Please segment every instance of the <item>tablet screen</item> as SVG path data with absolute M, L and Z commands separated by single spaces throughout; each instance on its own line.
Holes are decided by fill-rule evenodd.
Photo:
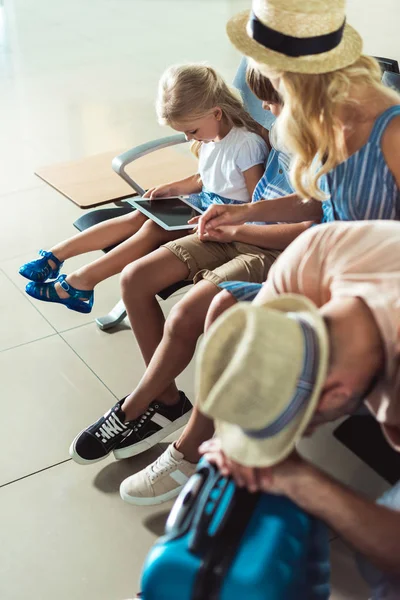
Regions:
M 143 199 L 139 199 L 134 202 L 138 207 L 142 207 L 145 212 L 155 220 L 163 223 L 169 228 L 177 228 L 188 227 L 188 221 L 192 218 L 201 214 L 202 213 L 184 202 L 179 198 L 167 198 L 165 199 L 157 199 L 151 200 Z

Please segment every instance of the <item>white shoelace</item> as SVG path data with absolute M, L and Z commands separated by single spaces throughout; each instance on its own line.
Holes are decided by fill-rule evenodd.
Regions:
M 116 414 L 112 413 L 108 418 L 99 428 L 99 432 L 95 432 L 97 437 L 102 437 L 102 441 L 105 442 L 113 438 L 128 429 L 126 425 L 120 421 Z
M 153 464 L 149 466 L 149 471 L 150 469 L 152 475 L 162 475 L 177 467 L 178 463 L 171 454 L 169 450 L 167 450 L 157 458 Z

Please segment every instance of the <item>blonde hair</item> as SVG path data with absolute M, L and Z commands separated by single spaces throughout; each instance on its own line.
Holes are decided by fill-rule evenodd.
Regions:
M 166 70 L 160 79 L 156 104 L 157 117 L 160 124 L 173 126 L 174 124 L 201 118 L 217 107 L 221 109 L 223 117 L 230 126 L 243 127 L 252 132 L 259 133 L 260 126 L 249 114 L 245 109 L 239 93 L 228 86 L 223 79 L 212 67 L 201 64 L 185 64 L 172 66 Z M 195 141 L 192 145 L 192 150 L 197 157 L 202 142 Z
M 279 91 L 283 98 L 284 106 L 277 123 L 277 135 L 293 155 L 291 170 L 291 177 L 294 188 L 304 198 L 327 199 L 317 183 L 319 179 L 347 158 L 343 126 L 338 115 L 338 108 L 346 105 L 356 107 L 359 102 L 353 94 L 369 88 L 385 95 L 388 99 L 400 102 L 400 94 L 381 84 L 381 72 L 378 62 L 371 57 L 362 56 L 351 65 L 333 72 L 321 74 L 304 74 L 288 72 L 271 72 L 265 65 L 257 64 L 258 69 L 270 78 L 280 78 Z

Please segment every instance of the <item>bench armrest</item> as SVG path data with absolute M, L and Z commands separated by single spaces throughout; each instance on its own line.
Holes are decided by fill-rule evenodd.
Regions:
M 154 151 L 186 142 L 186 138 L 184 134 L 176 134 L 176 135 L 160 138 L 137 146 L 115 157 L 112 162 L 112 169 L 122 178 L 141 196 L 145 193 L 145 190 L 126 173 L 125 167 L 134 161 Z

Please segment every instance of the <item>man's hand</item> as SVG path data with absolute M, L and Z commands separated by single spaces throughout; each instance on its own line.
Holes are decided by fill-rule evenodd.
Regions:
M 214 438 L 200 445 L 199 451 L 209 462 L 215 464 L 224 476 L 231 475 L 239 487 L 245 487 L 251 492 L 263 491 L 275 494 L 281 494 L 291 496 L 293 487 L 298 484 L 299 480 L 307 470 L 308 464 L 294 451 L 287 459 L 275 466 L 263 468 L 246 467 L 226 457 L 222 449 L 218 438 Z

